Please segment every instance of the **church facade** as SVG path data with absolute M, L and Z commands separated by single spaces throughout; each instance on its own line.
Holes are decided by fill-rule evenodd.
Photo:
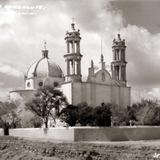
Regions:
M 123 107 L 130 105 L 131 99 L 131 88 L 127 86 L 126 73 L 126 59 L 125 52 L 126 48 L 125 41 L 121 39 L 120 34 L 118 34 L 117 38 L 113 40 L 112 52 L 113 56 L 113 60 L 111 63 L 111 75 L 106 69 L 103 55 L 101 55 L 100 66 L 100 70 L 95 70 L 94 63 L 92 59 L 91 64 L 88 70 L 88 76 L 86 81 L 82 81 L 81 66 L 81 60 L 83 56 L 80 50 L 80 43 L 81 39 L 80 34 L 80 30 L 75 30 L 75 25 L 73 22 L 71 25 L 71 31 L 67 32 L 65 38 L 67 49 L 66 53 L 64 57 L 66 63 L 67 71 L 66 76 L 61 69 L 57 64 L 50 60 L 47 49 L 42 50 L 42 58 L 37 61 L 30 66 L 25 76 L 25 88 L 22 90 L 15 90 L 10 92 L 10 98 L 13 99 L 18 96 L 22 97 L 26 101 L 32 98 L 37 89 L 45 85 L 50 85 L 59 88 L 63 92 L 67 99 L 70 104 L 76 105 L 80 103 L 85 102 L 89 105 L 94 107 L 103 103 L 111 103 L 119 105 Z

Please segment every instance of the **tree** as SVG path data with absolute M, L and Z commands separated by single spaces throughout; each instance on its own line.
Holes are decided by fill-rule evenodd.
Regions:
M 73 105 L 67 105 L 67 107 L 62 109 L 62 111 L 60 113 L 60 117 L 59 118 L 70 126 L 75 126 L 78 120 L 78 107 Z
M 94 116 L 93 107 L 88 106 L 88 104 L 86 103 L 82 103 L 78 105 L 78 121 L 81 125 L 82 126 L 87 126 L 88 125 L 93 126 L 94 124 L 94 118 L 95 120 Z
M 58 115 L 59 117 L 60 109 L 62 109 L 67 103 L 66 99 L 65 97 L 61 91 L 50 86 L 44 86 L 41 88 L 39 88 L 35 94 L 35 95 L 30 102 L 26 103 L 26 109 L 30 110 L 32 112 L 36 115 L 42 118 L 44 124 L 47 129 L 48 127 L 48 123 L 49 117 L 52 117 L 54 120 Z M 53 111 L 54 109 L 54 113 Z
M 136 108 L 132 107 L 134 106 L 130 107 L 132 106 L 127 106 L 126 111 L 126 121 L 125 119 L 126 123 L 125 121 L 126 125 L 134 125 L 137 120 L 136 113 Z
M 19 124 L 20 119 L 18 118 L 17 113 L 17 108 L 16 104 L 10 101 L 5 101 L 7 102 L 0 102 L 0 127 L 3 127 L 6 123 L 9 124 L 9 127 L 14 128 L 16 128 Z
M 111 106 L 112 106 L 109 102 L 108 104 L 102 103 L 101 106 L 99 106 L 95 108 L 94 109 L 95 123 L 96 126 L 111 126 L 111 115 L 112 117 Z
M 92 125 L 93 125 L 94 118 L 93 115 L 93 108 L 88 106 L 87 103 L 81 103 L 76 106 L 72 105 L 69 105 L 61 111 L 60 115 L 60 119 L 66 123 L 70 126 L 75 126 L 77 123 L 81 125 L 81 126 Z
M 144 117 L 143 122 L 144 125 L 160 125 L 160 106 L 150 106 L 147 111 Z
M 0 116 L 1 116 L 7 113 L 16 109 L 17 107 L 13 102 L 7 101 L 5 102 L 0 102 Z
M 130 111 L 132 111 L 132 118 L 135 119 L 136 119 L 136 124 L 139 125 L 160 125 L 160 105 L 157 100 L 152 100 L 142 99 L 141 102 L 135 103 L 131 106 Z M 133 115 L 134 113 L 134 117 Z
M 38 116 L 36 115 L 30 119 L 30 123 L 32 127 L 37 128 L 38 128 L 42 127 L 43 123 L 42 119 Z
M 82 126 L 90 125 L 91 126 L 110 126 L 111 124 L 111 116 L 112 114 L 110 109 L 111 105 L 112 104 L 106 104 L 102 103 L 101 106 L 99 106 L 95 108 L 88 106 L 87 103 L 82 103 L 78 105 L 77 106 L 69 105 L 61 111 L 60 115 L 60 119 L 65 122 L 70 126 L 74 126 L 78 123 Z
M 127 114 L 126 109 L 118 105 L 115 105 L 115 104 L 111 106 L 112 118 L 112 122 L 114 126 L 126 125 Z

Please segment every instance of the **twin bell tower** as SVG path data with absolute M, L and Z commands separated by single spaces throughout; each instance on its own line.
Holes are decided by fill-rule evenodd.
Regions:
M 65 79 L 66 82 L 81 82 L 82 75 L 81 74 L 81 60 L 82 56 L 80 52 L 80 43 L 81 39 L 80 35 L 80 31 L 79 29 L 77 30 L 75 29 L 75 25 L 73 22 L 71 25 L 71 29 L 72 29 L 69 33 L 67 30 L 66 34 L 65 39 L 67 46 L 67 54 L 64 55 L 65 60 L 67 64 L 67 73 Z M 120 36 L 120 34 L 118 34 L 116 39 L 113 40 L 112 50 L 113 52 L 113 59 L 111 63 L 112 79 L 118 81 L 121 86 L 126 86 L 126 81 L 127 83 L 126 76 L 126 63 L 127 65 L 125 53 L 126 47 L 124 38 L 123 41 Z
M 75 29 L 75 25 L 73 22 L 71 25 L 72 31 L 69 32 L 67 31 L 65 39 L 66 40 L 67 48 L 67 54 L 64 55 L 65 60 L 67 64 L 67 73 L 66 78 L 65 76 L 67 82 L 72 81 L 79 81 L 77 82 L 81 81 L 81 76 L 82 78 L 81 71 L 81 60 L 82 56 L 80 52 L 80 42 L 81 38 L 80 36 L 80 32 L 79 28 L 78 30 Z

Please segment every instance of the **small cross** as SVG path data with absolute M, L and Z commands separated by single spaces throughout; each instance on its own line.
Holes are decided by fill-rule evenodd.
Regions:
M 47 43 L 48 42 L 44 41 L 44 48 L 46 51 L 46 47 Z
M 75 20 L 74 16 L 72 19 L 72 23 L 74 24 Z
M 75 30 L 75 26 L 74 21 L 75 23 L 75 18 L 72 18 L 72 22 L 71 26 L 73 30 Z

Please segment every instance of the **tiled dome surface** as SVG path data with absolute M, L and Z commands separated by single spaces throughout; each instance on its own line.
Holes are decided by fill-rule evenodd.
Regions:
M 31 78 L 35 76 L 40 77 L 48 77 L 46 76 L 55 77 L 63 77 L 63 73 L 60 67 L 49 59 L 45 57 L 42 58 L 34 63 L 30 66 L 27 72 L 27 78 Z

